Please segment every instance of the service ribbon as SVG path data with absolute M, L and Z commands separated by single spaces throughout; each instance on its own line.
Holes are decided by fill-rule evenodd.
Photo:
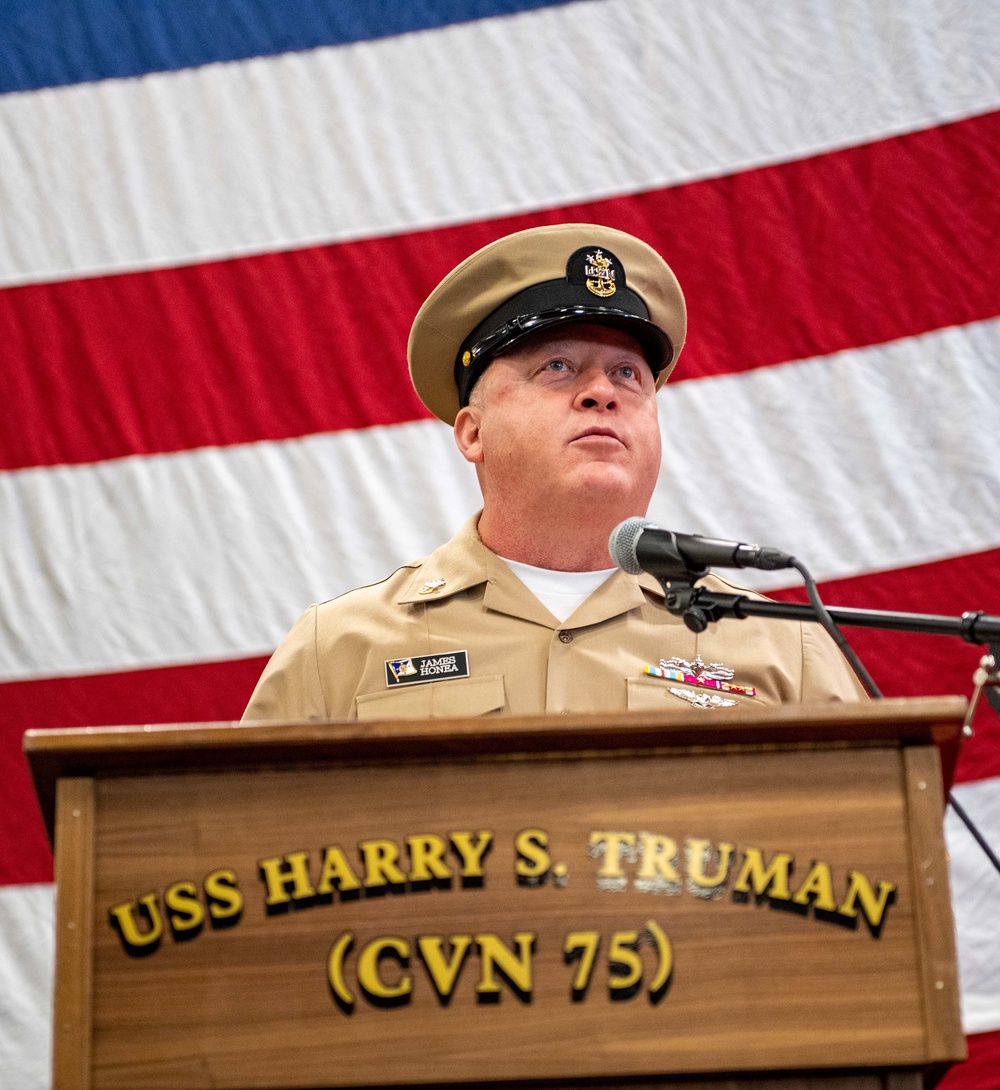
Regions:
M 679 681 L 702 687 L 749 696 L 755 696 L 757 691 L 754 687 L 737 685 L 707 677 L 701 677 L 676 669 L 645 665 L 643 669 L 645 674 L 666 680 Z

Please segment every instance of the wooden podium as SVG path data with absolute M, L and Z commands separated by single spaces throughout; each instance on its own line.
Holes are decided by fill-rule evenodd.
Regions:
M 942 760 L 954 762 L 965 701 L 953 698 L 738 711 L 368 723 L 148 726 L 29 732 L 24 742 L 55 851 L 58 893 L 54 1090 L 503 1084 L 629 1086 L 916 1088 L 964 1056 L 942 824 Z

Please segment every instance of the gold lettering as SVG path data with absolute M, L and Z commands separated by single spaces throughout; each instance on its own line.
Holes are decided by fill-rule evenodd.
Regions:
M 632 990 L 640 983 L 642 974 L 642 963 L 636 948 L 639 938 L 637 931 L 624 931 L 613 933 L 609 949 L 609 988 L 613 998 L 615 992 Z
M 624 874 L 621 868 L 621 856 L 624 849 L 634 849 L 636 841 L 635 834 L 609 831 L 592 831 L 589 838 L 590 852 L 592 856 L 600 855 L 600 847 L 604 846 L 602 866 L 598 874 L 598 878 L 624 878 Z
M 765 871 L 761 849 L 753 848 L 746 848 L 743 866 L 733 887 L 734 893 L 749 894 L 751 887 L 756 896 L 779 900 L 789 900 L 791 896 L 789 889 L 789 875 L 793 857 L 787 853 L 777 853 Z
M 513 987 L 521 1000 L 526 1002 L 530 999 L 532 990 L 532 950 L 535 939 L 534 933 L 516 933 L 513 939 L 519 950 L 516 955 L 494 934 L 479 934 L 475 936 L 481 958 L 481 978 L 476 992 L 484 998 L 499 997 L 500 987 L 494 975 L 494 968 L 499 969 Z
M 484 856 L 492 841 L 492 833 L 488 831 L 479 831 L 475 834 L 465 831 L 449 833 L 449 838 L 453 847 L 461 859 L 461 869 L 460 874 L 463 879 L 481 879 L 484 875 L 482 864 Z
M 821 911 L 832 912 L 836 910 L 836 903 L 833 896 L 832 881 L 829 866 L 823 862 L 814 862 L 813 866 L 800 887 L 796 891 L 792 899 L 794 903 L 808 906 L 811 900 L 814 908 Z
M 204 921 L 204 909 L 197 895 L 197 888 L 193 882 L 181 881 L 171 885 L 164 894 L 164 901 L 168 910 L 168 918 L 172 932 L 181 933 L 196 930 L 201 927 Z
M 343 973 L 344 967 L 344 961 L 353 943 L 353 932 L 346 931 L 335 941 L 328 956 L 328 979 L 334 999 L 344 1012 L 348 1014 L 353 1013 L 355 999 L 346 986 Z
M 127 948 L 141 949 L 156 946 L 162 937 L 163 923 L 155 893 L 149 893 L 138 898 L 138 905 L 143 905 L 150 920 L 150 927 L 148 931 L 140 931 L 136 923 L 135 914 L 138 906 L 136 902 L 130 902 L 112 907 L 109 911 L 112 921 L 117 927 L 123 941 Z
M 677 843 L 669 837 L 643 832 L 640 837 L 640 866 L 637 877 L 641 879 L 653 879 L 658 877 L 669 883 L 679 883 L 679 876 L 677 870 Z
M 402 972 L 396 984 L 387 984 L 379 974 L 379 961 L 383 954 L 390 954 L 396 957 L 403 970 L 408 969 L 409 945 L 405 940 L 392 937 L 381 937 L 373 940 L 363 948 L 358 957 L 357 974 L 359 983 L 369 999 L 379 1005 L 395 1005 L 408 1001 L 412 988 L 412 976 L 407 972 Z
M 443 838 L 435 835 L 409 836 L 407 841 L 410 857 L 410 871 L 409 878 L 411 882 L 430 881 L 434 879 L 443 880 L 450 880 L 451 872 L 442 858 L 447 846 Z
M 418 937 L 418 950 L 438 997 L 443 1000 L 450 998 L 465 958 L 472 942 L 472 937 L 468 935 L 452 935 L 449 939 L 451 950 L 450 959 L 446 959 L 443 950 L 444 940 L 443 936 L 426 936 Z
M 515 848 L 518 854 L 515 866 L 515 872 L 518 878 L 531 879 L 533 884 L 540 883 L 547 873 L 551 864 L 550 856 L 546 850 L 549 838 L 543 830 L 529 829 L 521 832 L 515 837 Z
M 239 915 L 243 907 L 243 896 L 236 887 L 236 875 L 232 870 L 220 869 L 209 874 L 205 879 L 203 885 L 209 904 L 209 911 L 212 918 L 217 920 L 230 919 Z
M 341 894 L 347 891 L 353 891 L 361 888 L 358 879 L 341 849 L 336 846 L 326 847 L 319 881 L 316 890 L 317 894 L 322 896 L 331 895 L 335 887 Z
M 287 903 L 292 900 L 301 900 L 315 896 L 315 891 L 310 882 L 308 867 L 308 853 L 304 851 L 296 851 L 283 856 L 262 860 L 258 863 L 261 875 L 265 881 L 267 890 L 266 905 L 271 906 Z M 286 888 L 290 884 L 293 888 L 290 895 Z
M 665 992 L 671 976 L 673 967 L 673 949 L 668 937 L 654 920 L 646 920 L 646 934 L 659 955 L 659 968 L 649 986 L 650 1000 L 655 1003 L 659 1001 Z
M 571 932 L 566 935 L 563 952 L 566 963 L 579 953 L 580 961 L 572 985 L 572 995 L 575 1000 L 582 999 L 589 985 L 591 974 L 599 945 L 599 933 L 595 931 L 587 932 Z
M 728 878 L 734 846 L 726 842 L 720 842 L 714 850 L 718 852 L 718 863 L 714 874 L 710 875 L 705 873 L 706 864 L 714 855 L 712 842 L 706 839 L 686 838 L 685 843 L 687 863 L 688 888 L 693 893 L 702 896 L 720 895 Z
M 399 854 L 397 846 L 390 840 L 373 840 L 362 842 L 359 846 L 365 869 L 364 884 L 366 888 L 374 888 L 390 885 L 405 885 L 406 877 L 396 864 Z
M 837 913 L 852 919 L 857 917 L 856 902 L 860 901 L 862 913 L 869 927 L 877 934 L 882 925 L 884 915 L 896 892 L 896 885 L 881 880 L 877 897 L 867 878 L 859 872 L 851 870 L 848 875 L 849 886 L 845 899 L 837 910 Z

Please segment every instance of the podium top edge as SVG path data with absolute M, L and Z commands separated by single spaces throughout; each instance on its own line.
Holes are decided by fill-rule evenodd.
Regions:
M 325 762 L 349 761 L 503 759 L 513 756 L 544 755 L 566 758 L 585 755 L 652 751 L 725 752 L 759 746 L 807 747 L 935 745 L 941 749 L 945 782 L 950 782 L 958 752 L 967 700 L 953 696 L 735 709 L 722 717 L 696 708 L 668 714 L 659 711 L 417 720 L 156 724 L 27 730 L 22 743 L 50 840 L 54 840 L 56 782 L 65 777 L 216 771 L 250 767 L 285 768 Z
M 183 757 L 182 765 L 202 764 L 211 751 L 234 756 L 241 750 L 248 756 L 261 749 L 285 751 L 290 763 L 314 757 L 406 755 L 409 750 L 425 755 L 606 748 L 813 742 L 843 742 L 876 740 L 944 743 L 958 738 L 968 702 L 961 696 L 894 699 L 856 703 L 794 704 L 763 708 L 743 708 L 720 716 L 697 708 L 667 715 L 658 711 L 382 721 L 305 721 L 224 722 L 29 729 L 22 742 L 29 761 L 58 755 L 88 757 L 95 772 L 107 764 L 119 766 L 126 753 Z

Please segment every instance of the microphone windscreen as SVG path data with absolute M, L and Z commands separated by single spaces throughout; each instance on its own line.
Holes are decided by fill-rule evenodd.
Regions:
M 631 517 L 618 524 L 611 533 L 609 538 L 608 551 L 613 562 L 629 574 L 640 574 L 643 570 L 636 557 L 636 548 L 639 537 L 645 528 L 655 527 L 653 523 L 641 517 Z

